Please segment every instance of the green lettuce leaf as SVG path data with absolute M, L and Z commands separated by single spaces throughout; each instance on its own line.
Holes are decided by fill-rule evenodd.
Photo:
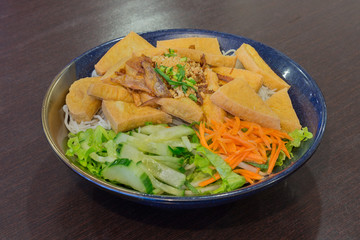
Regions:
M 197 148 L 197 152 L 202 154 L 203 156 L 207 158 L 216 169 L 219 174 L 220 174 L 222 181 L 221 187 L 215 190 L 214 193 L 218 193 L 231 191 L 236 189 L 242 186 L 246 183 L 246 181 L 244 177 L 233 172 L 230 166 L 218 155 L 214 153 L 202 146 L 201 146 Z
M 106 164 L 106 159 L 116 159 L 116 145 L 113 140 L 116 136 L 115 132 L 111 130 L 107 130 L 100 126 L 96 127 L 98 128 L 92 129 L 88 129 L 85 131 L 80 132 L 76 134 L 69 133 L 68 138 L 66 155 L 70 157 L 76 156 L 76 160 L 78 161 L 80 165 L 89 170 L 89 172 L 97 176 L 101 176 L 101 171 Z

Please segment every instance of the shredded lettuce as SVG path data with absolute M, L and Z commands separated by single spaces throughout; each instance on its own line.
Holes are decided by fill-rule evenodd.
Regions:
M 107 160 L 114 159 L 116 152 L 116 147 L 113 140 L 116 136 L 115 132 L 111 130 L 107 130 L 100 126 L 99 126 L 94 129 L 87 129 L 84 133 L 83 131 L 76 134 L 69 133 L 69 138 L 67 143 L 68 149 L 66 152 L 66 156 L 72 157 L 76 156 L 78 161 L 80 165 L 89 170 L 89 172 L 97 176 L 101 176 L 101 171 L 104 167 Z
M 289 153 L 290 157 L 293 158 L 293 150 L 300 147 L 301 143 L 306 141 L 312 138 L 313 134 L 309 132 L 307 127 L 303 127 L 305 128 L 295 130 L 288 134 L 291 136 L 292 140 L 286 143 L 285 146 Z M 287 161 L 291 162 L 291 159 L 290 160 L 288 159 L 283 151 L 281 151 L 275 165 L 281 169 L 289 164 L 285 164 L 286 160 Z
M 208 159 L 201 156 L 197 154 L 196 154 L 193 159 L 194 162 L 193 162 L 199 171 L 203 172 L 204 174 L 208 174 L 209 176 L 213 176 L 214 170 L 210 167 L 212 166 L 209 160 Z
M 220 175 L 222 180 L 221 186 L 212 193 L 219 193 L 224 192 L 231 191 L 238 188 L 242 186 L 246 183 L 246 181 L 244 177 L 233 172 L 230 166 L 218 155 L 214 153 L 202 146 L 196 149 L 198 153 L 200 153 L 210 161 Z
M 294 147 L 300 147 L 301 142 L 303 141 L 307 141 L 307 140 L 312 138 L 313 136 L 314 135 L 310 132 L 309 132 L 307 127 L 304 127 L 304 128 L 297 130 L 295 130 L 292 132 L 288 134 L 294 139 L 292 141 L 288 142 L 287 146 L 292 149 Z

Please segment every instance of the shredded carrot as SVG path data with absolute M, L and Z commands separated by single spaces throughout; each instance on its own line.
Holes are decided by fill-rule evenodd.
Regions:
M 199 183 L 199 186 L 202 187 L 206 186 L 220 179 L 220 174 L 216 173 L 215 172 L 214 176 L 204 181 Z
M 225 160 L 231 167 L 233 171 L 245 177 L 246 181 L 252 184 L 255 180 L 259 180 L 263 177 L 257 173 L 253 173 L 248 170 L 238 168 L 238 165 L 242 162 L 251 162 L 259 164 L 265 164 L 269 159 L 268 175 L 272 172 L 281 151 L 283 151 L 289 159 L 290 155 L 285 146 L 285 142 L 292 139 L 287 133 L 273 129 L 262 127 L 256 123 L 241 120 L 237 117 L 232 118 L 225 118 L 224 124 L 210 119 L 210 124 L 206 125 L 203 121 L 199 125 L 197 134 L 200 140 L 201 145 L 218 154 L 223 154 Z M 200 183 L 199 186 L 205 186 L 221 178 L 217 172 L 214 176 Z M 268 158 L 267 152 L 271 154 Z
M 236 173 L 238 173 L 249 178 L 257 180 L 261 180 L 263 177 L 259 174 L 252 172 L 248 170 L 242 169 L 234 169 L 236 170 L 232 170 Z

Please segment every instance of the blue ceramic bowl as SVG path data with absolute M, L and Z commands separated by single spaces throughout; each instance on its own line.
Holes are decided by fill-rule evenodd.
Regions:
M 223 204 L 248 196 L 275 184 L 290 175 L 303 165 L 314 153 L 320 142 L 325 129 L 327 114 L 324 98 L 319 88 L 315 82 L 306 72 L 303 68 L 286 56 L 278 51 L 261 43 L 239 36 L 212 31 L 189 29 L 172 29 L 144 33 L 140 35 L 156 46 L 156 41 L 184 37 L 216 37 L 219 41 L 221 50 L 237 49 L 243 43 L 247 43 L 253 46 L 274 71 L 291 85 L 289 92 L 295 110 L 302 125 L 307 127 L 314 135 L 313 139 L 309 140 L 295 153 L 294 162 L 284 169 L 279 170 L 264 181 L 231 192 L 214 195 L 189 197 L 163 196 L 144 194 L 122 187 L 113 185 L 91 175 L 74 161 L 65 156 L 65 146 L 67 131 L 63 122 L 64 115 L 61 109 L 65 102 L 65 97 L 72 82 L 80 78 L 90 76 L 95 64 L 105 53 L 108 49 L 122 38 L 115 39 L 90 50 L 75 59 L 58 74 L 52 82 L 44 99 L 42 110 L 42 119 L 44 132 L 51 146 L 61 160 L 75 172 L 100 188 L 107 190 L 123 198 L 152 206 L 164 206 L 176 208 L 186 208 L 205 207 Z

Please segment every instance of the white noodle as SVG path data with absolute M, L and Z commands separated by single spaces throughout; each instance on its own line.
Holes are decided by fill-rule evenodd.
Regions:
M 273 95 L 276 91 L 276 89 L 270 89 L 267 87 L 263 85 L 259 88 L 258 95 L 263 99 L 261 100 L 265 101 Z
M 79 123 L 76 122 L 72 117 L 70 113 L 67 105 L 64 105 L 62 109 L 65 113 L 65 115 L 64 122 L 66 127 L 70 132 L 75 134 L 81 131 L 85 131 L 85 130 L 90 128 L 94 129 L 98 126 L 102 126 L 104 128 L 108 130 L 112 128 L 111 127 L 110 123 L 105 117 L 101 110 L 100 110 L 96 116 L 95 114 L 93 118 L 91 121 L 87 121 Z
M 99 77 L 99 76 L 96 71 L 95 69 L 94 69 L 91 74 L 91 77 Z
M 229 56 L 234 56 L 236 51 L 235 49 L 231 49 L 227 51 L 222 50 L 222 55 Z

